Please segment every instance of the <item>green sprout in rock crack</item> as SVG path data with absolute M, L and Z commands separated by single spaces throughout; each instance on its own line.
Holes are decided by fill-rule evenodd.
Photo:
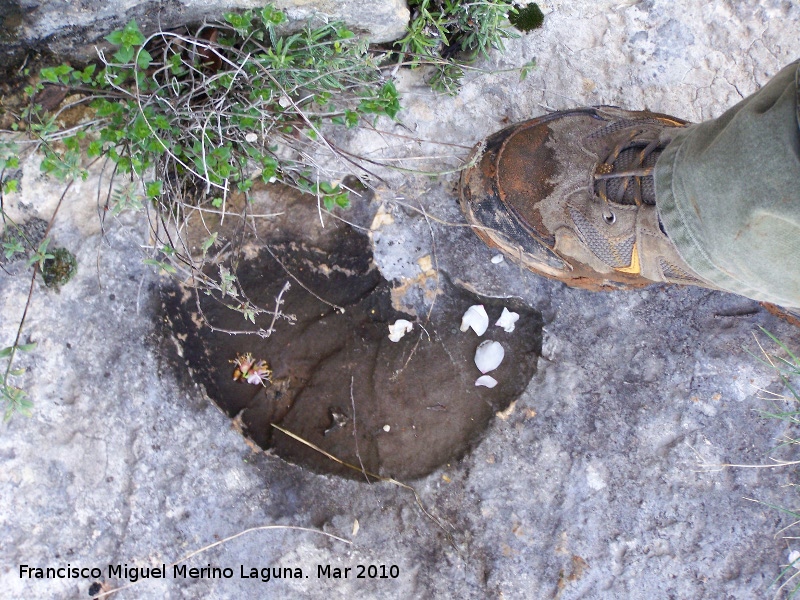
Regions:
M 74 256 L 63 248 L 50 249 L 50 238 L 46 236 L 49 224 L 41 219 L 32 219 L 23 225 L 17 225 L 0 206 L 0 220 L 5 227 L 0 236 L 0 246 L 2 250 L 0 257 L 0 268 L 8 272 L 6 265 L 16 261 L 24 261 L 31 270 L 31 281 L 23 314 L 18 325 L 15 340 L 10 346 L 0 349 L 0 359 L 6 360 L 5 367 L 0 373 L 0 404 L 6 422 L 16 413 L 29 415 L 32 404 L 26 391 L 14 381 L 25 373 L 25 368 L 14 368 L 14 362 L 19 352 L 29 352 L 35 348 L 35 343 L 21 343 L 22 331 L 33 293 L 36 274 L 41 272 L 46 285 L 57 287 L 67 281 L 74 273 L 76 266 Z
M 0 381 L 0 403 L 3 407 L 4 421 L 8 421 L 16 412 L 28 416 L 33 405 L 26 391 L 13 383 L 13 378 L 23 375 L 26 370 L 22 368 L 12 369 L 14 359 L 17 352 L 29 352 L 35 348 L 35 343 L 22 344 L 16 343 L 12 346 L 0 349 L 0 358 L 7 359 L 7 365 Z
M 394 44 L 402 57 L 410 57 L 411 65 L 432 64 L 435 70 L 427 81 L 435 90 L 456 94 L 464 74 L 464 65 L 473 61 L 480 55 L 487 57 L 491 49 L 504 50 L 504 40 L 520 37 L 509 26 L 513 26 L 523 32 L 527 32 L 541 25 L 542 13 L 536 3 L 522 7 L 509 0 L 410 0 L 409 5 L 412 16 L 406 35 Z
M 36 273 L 41 272 L 44 285 L 57 290 L 73 277 L 77 269 L 77 262 L 74 255 L 64 248 L 48 249 L 50 238 L 46 237 L 37 245 L 33 246 L 33 241 L 26 233 L 24 228 L 8 222 L 6 231 L 1 236 L 4 260 L 10 261 L 27 254 L 26 265 L 32 268 L 31 284 L 22 317 L 19 323 L 15 340 L 11 346 L 0 349 L 0 359 L 6 359 L 6 364 L 0 379 L 0 402 L 4 415 L 4 421 L 8 421 L 14 414 L 29 415 L 32 404 L 26 391 L 14 382 L 15 378 L 22 376 L 25 372 L 25 368 L 14 368 L 14 361 L 18 352 L 30 352 L 36 347 L 36 343 L 20 343 L 23 327 L 33 293 Z

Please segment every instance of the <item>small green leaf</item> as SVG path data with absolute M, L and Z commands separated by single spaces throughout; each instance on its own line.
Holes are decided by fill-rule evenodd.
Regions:
M 283 23 L 286 19 L 286 15 L 282 11 L 275 9 L 272 5 L 268 5 L 260 10 L 260 15 L 264 24 L 277 25 Z
M 114 45 L 118 46 L 122 44 L 122 37 L 123 33 L 120 29 L 111 33 L 104 38 Z
M 43 269 L 46 260 L 54 258 L 54 255 L 47 253 L 47 247 L 50 241 L 50 238 L 45 238 L 40 244 L 37 250 L 27 261 L 28 267 L 38 263 L 39 269 Z
M 79 151 L 79 143 L 75 136 L 71 136 L 63 139 L 62 141 L 67 149 L 74 152 Z
M 148 51 L 142 48 L 139 52 L 137 60 L 137 65 L 139 69 L 146 70 L 150 65 L 152 61 L 152 57 Z
M 531 70 L 535 69 L 537 65 L 536 59 L 535 58 L 530 61 L 521 67 L 520 72 L 520 82 L 526 79 Z
M 215 232 L 205 240 L 202 244 L 201 248 L 204 256 L 210 248 L 217 242 L 218 232 Z
M 108 205 L 114 217 L 127 210 L 136 211 L 142 210 L 143 206 L 140 195 L 137 190 L 137 185 L 132 181 L 113 189 Z M 118 164 L 122 164 L 127 159 L 120 157 Z
M 35 349 L 38 343 L 31 343 L 29 344 L 17 345 L 16 350 L 23 352 L 29 352 Z M 10 346 L 0 350 L 0 358 L 4 358 L 8 357 L 12 355 L 14 351 L 15 346 Z
M 84 83 L 89 83 L 93 74 L 94 74 L 96 67 L 94 64 L 90 64 L 81 72 L 79 76 L 81 81 Z
M 130 63 L 133 58 L 135 51 L 131 46 L 123 46 L 113 56 L 115 61 L 122 64 L 126 64 Z
M 229 269 L 222 265 L 219 266 L 220 280 L 220 290 L 223 296 L 229 295 L 232 297 L 238 297 L 238 292 L 233 284 L 236 282 L 236 276 L 230 273 Z
M 336 31 L 337 36 L 341 40 L 343 40 L 352 38 L 356 35 L 353 32 L 345 28 L 341 28 Z
M 40 76 L 46 81 L 53 83 L 58 83 L 58 75 L 55 68 L 51 67 L 52 68 L 45 68 L 40 71 Z
M 350 204 L 349 193 L 345 192 L 337 195 L 336 194 L 335 201 L 338 206 L 342 208 L 349 208 Z
M 89 143 L 87 150 L 87 157 L 92 158 L 101 155 L 103 150 L 103 145 L 101 141 L 97 140 L 94 140 Z
M 150 199 L 156 198 L 161 195 L 163 182 L 159 180 L 155 181 L 146 183 L 146 196 Z
M 10 179 L 3 182 L 2 186 L 2 190 L 4 194 L 15 193 L 18 189 L 18 179 Z
M 248 36 L 252 28 L 251 20 L 253 14 L 247 11 L 241 14 L 233 13 L 226 13 L 224 16 L 225 19 L 241 36 Z
M 173 274 L 177 272 L 176 268 L 172 265 L 155 259 L 144 259 L 143 262 L 145 264 L 152 265 L 164 270 L 168 273 Z
M 2 243 L 2 247 L 4 248 L 4 255 L 7 260 L 12 258 L 16 254 L 22 254 L 26 251 L 24 247 L 19 240 L 13 238 L 11 241 Z
M 178 53 L 171 55 L 167 62 L 169 63 L 171 73 L 174 75 L 179 76 L 185 73 L 186 70 L 183 64 L 182 56 Z
M 123 45 L 135 46 L 139 46 L 144 43 L 145 39 L 144 35 L 141 33 L 135 20 L 131 20 L 125 27 L 122 32 L 122 36 L 121 37 Z
M 242 307 L 241 311 L 245 319 L 251 321 L 255 325 L 255 312 L 251 306 L 247 305 Z

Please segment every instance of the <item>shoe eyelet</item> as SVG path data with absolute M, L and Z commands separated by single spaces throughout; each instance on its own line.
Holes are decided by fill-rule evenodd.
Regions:
M 604 211 L 603 216 L 604 221 L 608 224 L 610 225 L 614 224 L 616 220 L 616 216 L 613 212 L 609 210 L 610 211 Z

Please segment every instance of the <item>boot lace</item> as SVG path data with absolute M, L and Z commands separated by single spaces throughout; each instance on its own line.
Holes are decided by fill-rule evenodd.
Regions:
M 664 143 L 657 139 L 642 139 L 642 130 L 633 130 L 628 137 L 622 139 L 597 166 L 594 175 L 595 193 L 607 204 L 640 205 L 655 205 L 655 196 L 653 173 L 655 164 L 664 147 Z M 605 220 L 613 223 L 613 213 L 609 210 Z

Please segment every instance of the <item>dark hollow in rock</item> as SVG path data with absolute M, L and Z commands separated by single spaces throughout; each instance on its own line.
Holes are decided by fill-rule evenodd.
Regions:
M 269 245 L 286 270 L 265 250 L 240 264 L 236 273 L 248 297 L 260 306 L 271 306 L 287 280 L 293 284 L 284 297 L 283 311 L 297 316 L 294 325 L 280 320 L 270 338 L 215 332 L 202 324 L 194 294 L 177 289 L 163 291 L 163 306 L 174 333 L 181 342 L 184 358 L 212 400 L 241 425 L 242 432 L 263 448 L 310 469 L 364 480 L 363 474 L 343 466 L 270 426 L 275 423 L 352 465 L 380 475 L 406 479 L 424 476 L 443 464 L 459 459 L 478 441 L 497 410 L 503 410 L 522 393 L 535 371 L 542 340 L 542 316 L 519 302 L 480 297 L 442 279 L 429 324 L 392 308 L 390 284 L 373 264 L 368 238 L 350 228 L 339 228 L 330 247 L 320 249 L 293 242 Z M 473 361 L 477 345 L 488 338 L 501 342 L 505 350 L 505 360 L 491 375 L 500 382 L 494 389 L 473 385 L 480 374 Z M 232 359 L 249 352 L 272 367 L 272 382 L 264 386 L 234 380 Z M 240 330 L 246 327 L 241 315 L 200 294 L 200 304 L 205 318 L 217 328 Z M 472 330 L 460 332 L 461 315 L 473 304 L 484 304 L 491 320 L 490 329 L 479 339 Z M 395 344 L 388 339 L 388 325 L 400 317 L 414 322 L 414 329 Z M 507 333 L 494 325 L 504 306 L 520 314 L 515 332 Z M 345 308 L 343 315 L 318 299 L 289 278 L 286 269 L 322 299 Z M 270 317 L 260 315 L 252 329 L 269 327 Z

